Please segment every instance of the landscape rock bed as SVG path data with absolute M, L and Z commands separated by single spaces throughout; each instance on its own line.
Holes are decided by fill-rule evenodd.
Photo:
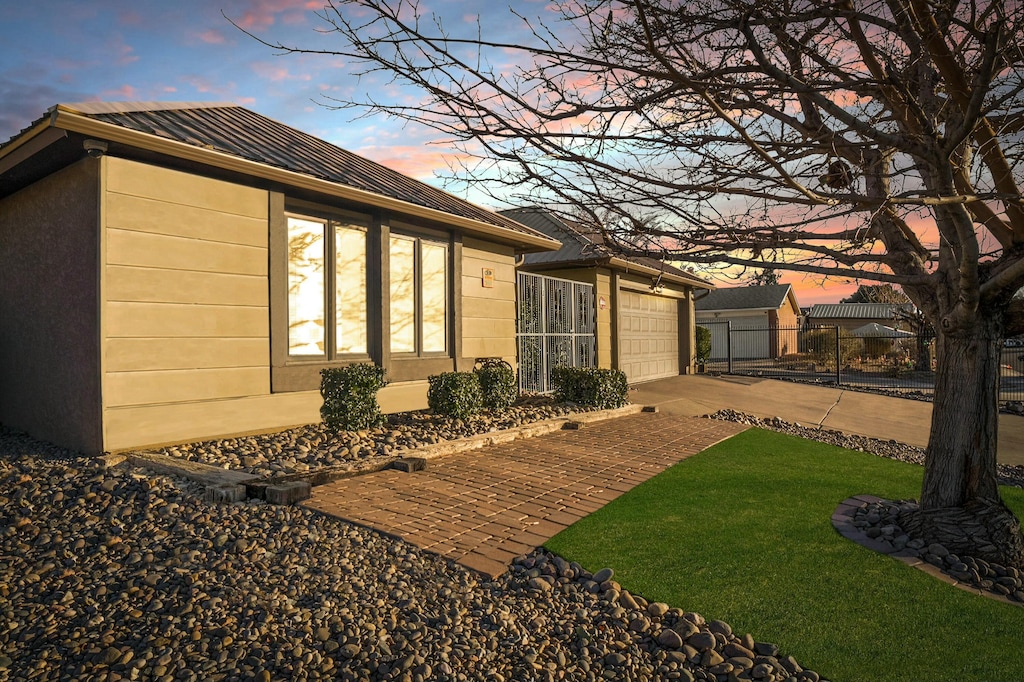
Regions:
M 919 538 L 912 538 L 903 530 L 902 523 L 906 516 L 919 510 L 915 500 L 883 501 L 862 505 L 854 512 L 853 525 L 869 538 L 881 543 L 887 550 L 899 552 L 905 556 L 916 557 L 936 567 L 957 581 L 1020 603 L 1024 604 L 1024 577 L 1016 568 L 1004 566 L 978 558 L 956 556 L 940 543 L 931 543 Z
M 454 419 L 424 411 L 400 413 L 387 416 L 387 423 L 382 427 L 357 431 L 334 432 L 322 423 L 306 425 L 274 433 L 205 441 L 154 449 L 150 452 L 250 473 L 261 478 L 273 478 L 305 473 L 322 467 L 363 468 L 369 460 L 392 458 L 419 447 L 512 428 L 588 410 L 576 405 L 555 403 L 550 397 L 537 396 L 520 400 L 514 407 L 499 411 L 484 411 L 465 419 Z
M 621 589 L 608 569 L 592 574 L 542 550 L 519 559 L 509 572 L 492 581 L 404 542 L 300 507 L 279 507 L 252 500 L 233 504 L 205 504 L 195 483 L 122 465 L 107 469 L 94 460 L 0 429 L 0 680 L 45 679 L 80 680 L 426 680 L 739 680 L 814 682 L 820 679 L 771 645 L 733 634 L 727 624 L 644 600 Z

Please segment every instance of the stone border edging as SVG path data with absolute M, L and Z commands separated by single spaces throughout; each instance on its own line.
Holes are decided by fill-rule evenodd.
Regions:
M 306 482 L 312 487 L 342 479 L 376 472 L 393 466 L 396 461 L 412 459 L 427 460 L 474 450 L 519 439 L 545 435 L 564 429 L 571 424 L 576 426 L 639 413 L 645 410 L 644 406 L 631 404 L 619 408 L 584 412 L 572 412 L 565 415 L 521 426 L 401 451 L 363 466 L 325 467 L 311 471 L 270 478 L 265 478 L 239 471 L 152 452 L 134 452 L 106 455 L 102 459 L 108 468 L 127 461 L 158 473 L 180 476 L 221 490 L 222 494 L 210 501 L 236 501 L 246 496 L 266 499 L 266 489 L 297 482 Z
M 478 449 L 488 446 L 506 443 L 522 438 L 530 438 L 549 434 L 566 428 L 567 424 L 584 424 L 636 414 L 643 410 L 643 406 L 630 404 L 620 408 L 588 412 L 577 412 L 509 429 L 475 435 L 465 438 L 437 443 L 414 449 L 402 451 L 398 455 L 403 459 L 413 457 L 428 460 Z
M 853 524 L 854 513 L 863 505 L 884 502 L 883 498 L 867 494 L 863 494 L 848 498 L 839 504 L 831 517 L 832 525 L 840 535 L 866 548 L 889 556 L 926 573 L 934 578 L 975 595 L 982 596 L 1020 608 L 1021 604 L 999 594 L 978 588 L 968 583 L 960 582 L 937 567 L 903 550 L 896 550 L 885 544 L 869 537 Z

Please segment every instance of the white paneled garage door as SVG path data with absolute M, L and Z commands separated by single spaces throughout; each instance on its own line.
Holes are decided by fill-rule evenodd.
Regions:
M 679 371 L 678 320 L 678 304 L 675 299 L 623 290 L 620 294 L 619 327 L 619 350 L 621 367 L 630 383 L 678 375 Z

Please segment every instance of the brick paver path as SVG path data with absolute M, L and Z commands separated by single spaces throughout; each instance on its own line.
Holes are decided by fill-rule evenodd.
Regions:
M 589 424 L 576 431 L 564 431 L 431 460 L 424 471 L 409 474 L 390 469 L 313 488 L 313 497 L 303 503 L 306 507 L 382 531 L 493 577 L 502 574 L 514 558 L 532 550 L 568 526 L 675 463 L 747 428 L 736 423 L 647 413 Z

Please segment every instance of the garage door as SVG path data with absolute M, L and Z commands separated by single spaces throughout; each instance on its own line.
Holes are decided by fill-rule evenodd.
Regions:
M 630 383 L 678 375 L 679 370 L 678 323 L 678 304 L 675 299 L 627 291 L 620 291 L 619 333 L 620 365 Z

